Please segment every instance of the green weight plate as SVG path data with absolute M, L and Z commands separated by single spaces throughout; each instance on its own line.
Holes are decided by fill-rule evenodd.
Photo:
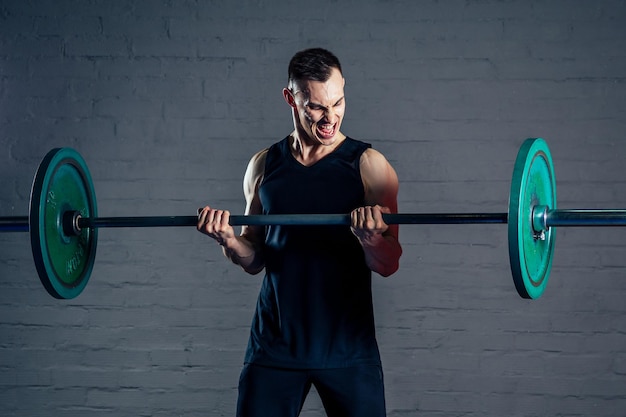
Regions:
M 78 152 L 70 148 L 58 148 L 50 151 L 44 158 L 38 168 L 31 190 L 29 220 L 32 252 L 39 277 L 46 290 L 55 298 L 64 299 L 74 298 L 80 294 L 88 282 L 95 259 L 97 239 L 97 229 L 83 229 L 78 236 L 71 233 L 66 234 L 63 229 L 63 214 L 68 211 L 78 211 L 84 217 L 97 217 L 96 197 L 91 177 L 85 162 Z
M 551 209 L 556 209 L 556 184 L 552 159 L 547 143 L 540 138 L 526 140 L 520 149 L 516 160 L 512 179 L 509 203 L 508 223 L 509 255 L 512 273 L 515 286 L 520 296 L 524 298 L 535 299 L 541 296 L 547 284 L 551 268 L 555 243 L 555 229 L 551 228 L 544 232 L 543 236 L 534 231 L 532 219 L 532 211 L 534 206 L 543 205 Z

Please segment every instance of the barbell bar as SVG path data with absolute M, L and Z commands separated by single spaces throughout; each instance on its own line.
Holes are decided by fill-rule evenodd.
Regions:
M 196 226 L 198 216 L 107 217 L 98 217 L 95 193 L 87 165 L 79 153 L 70 148 L 56 148 L 47 153 L 39 166 L 31 190 L 29 216 L 0 217 L 0 232 L 29 232 L 34 261 L 42 284 L 53 297 L 63 299 L 74 298 L 81 293 L 89 280 L 95 259 L 98 228 Z M 551 155 L 546 142 L 540 138 L 530 138 L 523 143 L 516 158 L 510 192 L 508 213 L 451 213 L 383 214 L 383 220 L 388 224 L 508 224 L 509 256 L 514 283 L 519 295 L 524 298 L 536 299 L 543 294 L 549 277 L 554 249 L 554 227 L 602 226 L 607 227 L 626 226 L 626 210 L 562 210 L 556 209 L 556 185 Z M 232 215 L 229 222 L 233 226 L 252 225 L 265 226 L 278 225 L 295 226 L 350 225 L 350 214 L 270 214 L 266 215 Z
M 607 227 L 626 226 L 626 209 L 607 210 L 603 209 L 550 209 L 546 206 L 535 206 L 532 213 L 533 229 L 537 232 L 544 231 L 551 227 Z M 84 228 L 140 228 L 197 226 L 198 216 L 144 216 L 84 218 L 76 212 L 66 212 L 72 214 L 71 223 L 65 223 L 64 227 L 74 227 L 78 232 Z M 467 224 L 508 224 L 508 213 L 398 213 L 390 214 L 382 213 L 385 224 L 446 224 L 450 225 Z M 349 226 L 351 222 L 349 214 L 293 214 L 269 215 L 231 215 L 229 225 L 234 226 L 306 225 L 315 226 L 331 225 L 340 226 Z M 14 217 L 0 217 L 0 232 L 29 232 L 29 216 L 16 216 Z
M 128 228 L 197 226 L 198 216 L 152 216 L 84 218 L 77 212 L 68 212 L 65 214 L 72 218 L 64 224 L 66 228 L 73 228 L 78 232 L 84 228 Z M 230 215 L 229 225 L 233 226 L 268 226 L 272 225 L 335 226 L 347 226 L 351 224 L 350 214 L 268 214 L 266 215 Z M 386 224 L 507 224 L 507 213 L 431 213 L 409 214 L 389 214 L 383 213 L 382 217 Z M 0 218 L 0 231 L 8 232 L 13 231 L 29 232 L 28 217 L 21 217 L 6 217 Z
M 550 209 L 546 206 L 532 208 L 533 229 L 537 232 L 553 227 L 607 227 L 626 226 L 626 210 L 622 209 L 616 210 L 578 209 L 574 210 Z M 350 226 L 350 214 L 254 214 L 252 215 L 230 215 L 230 226 L 270 226 L 274 225 L 293 226 Z M 75 227 L 78 232 L 84 228 L 167 227 L 197 226 L 198 216 L 147 216 L 83 218 L 75 211 L 76 218 L 72 218 L 72 223 L 64 224 L 65 227 Z M 508 213 L 383 213 L 383 221 L 387 224 L 508 224 Z M 13 217 L 0 217 L 0 232 L 29 232 L 28 216 L 15 216 Z

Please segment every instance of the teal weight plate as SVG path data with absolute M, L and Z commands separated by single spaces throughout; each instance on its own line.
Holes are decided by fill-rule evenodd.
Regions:
M 78 296 L 83 290 L 89 279 L 95 259 L 97 239 L 97 229 L 84 229 L 77 235 L 65 232 L 63 228 L 63 216 L 65 212 L 77 211 L 84 217 L 97 217 L 96 197 L 91 177 L 85 162 L 78 152 L 70 148 L 58 148 L 50 151 L 44 158 L 38 168 L 31 191 L 29 221 L 32 252 L 38 274 L 42 283 L 51 296 L 61 299 L 69 299 Z
M 526 139 L 518 153 L 512 179 L 509 203 L 508 223 L 509 253 L 512 274 L 516 289 L 521 297 L 531 299 L 539 298 L 544 292 L 550 275 L 555 243 L 555 231 L 553 227 L 541 234 L 536 232 L 533 227 L 532 211 L 535 206 L 546 206 L 550 209 L 556 209 L 556 184 L 552 159 L 547 143 L 542 138 Z

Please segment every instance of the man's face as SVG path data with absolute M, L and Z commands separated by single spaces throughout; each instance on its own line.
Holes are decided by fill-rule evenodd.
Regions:
M 340 136 L 339 132 L 345 109 L 344 85 L 345 81 L 339 70 L 333 68 L 329 79 L 324 82 L 305 80 L 294 84 L 292 91 L 296 113 L 295 122 L 298 133 L 307 137 L 315 143 L 328 146 L 333 144 Z

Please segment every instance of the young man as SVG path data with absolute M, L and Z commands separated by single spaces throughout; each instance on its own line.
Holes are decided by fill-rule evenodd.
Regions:
M 293 114 L 294 130 L 286 138 L 253 156 L 244 177 L 246 214 L 308 214 L 351 213 L 351 227 L 331 226 L 244 226 L 238 237 L 229 223 L 229 212 L 206 207 L 199 212 L 198 230 L 216 240 L 222 246 L 226 256 L 252 275 L 265 270 L 239 384 L 237 417 L 297 417 L 312 384 L 317 388 L 328 417 L 385 417 L 384 389 L 380 358 L 375 335 L 371 288 L 371 270 L 387 277 L 397 270 L 402 250 L 398 240 L 398 226 L 384 224 L 382 213 L 397 212 L 398 179 L 395 172 L 383 155 L 364 143 L 345 136 L 340 130 L 345 108 L 344 80 L 339 60 L 330 51 L 316 48 L 298 52 L 290 61 L 288 83 L 283 95 Z

